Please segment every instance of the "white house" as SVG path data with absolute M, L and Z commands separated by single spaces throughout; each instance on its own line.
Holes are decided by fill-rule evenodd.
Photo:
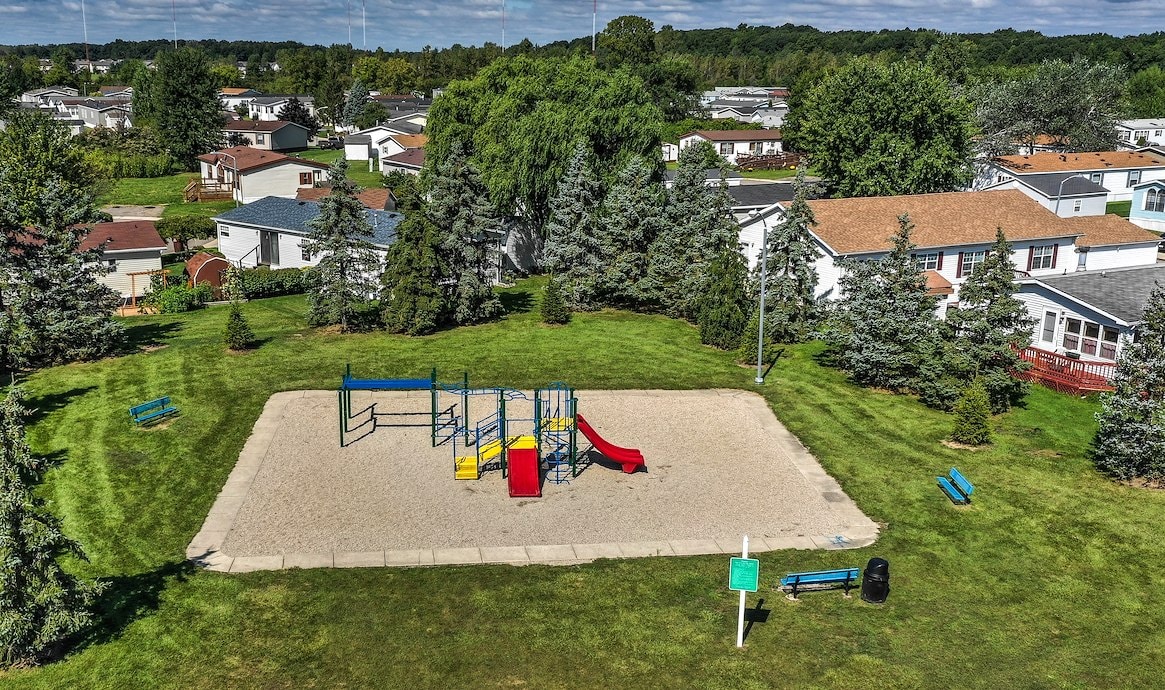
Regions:
M 1165 284 L 1165 263 L 1145 266 L 1021 279 L 1017 296 L 1027 305 L 1030 315 L 1036 323 L 1032 347 L 1087 362 L 1111 363 L 1116 361 L 1122 350 L 1133 338 L 1149 296 L 1157 283 Z
M 132 106 L 130 101 L 122 98 L 66 98 L 53 101 L 60 111 L 67 112 L 71 119 L 81 120 L 86 128 L 90 129 L 99 127 L 114 128 L 132 127 L 131 112 Z
M 303 248 L 311 229 L 307 224 L 319 215 L 319 206 L 317 202 L 276 197 L 265 197 L 254 202 L 225 212 L 216 217 L 219 249 L 230 262 L 246 267 L 267 266 L 273 269 L 286 268 L 307 268 L 317 264 L 319 257 L 308 254 Z M 403 218 L 402 213 L 367 209 L 367 218 L 373 229 L 371 244 L 383 254 L 395 240 L 397 226 Z
M 219 90 L 219 97 L 223 104 L 225 109 L 229 110 L 233 110 L 241 105 L 247 104 L 250 111 L 249 103 L 252 99 L 262 95 L 260 92 L 248 88 L 234 87 L 224 87 Z
M 380 168 L 383 173 L 398 171 L 414 175 L 419 175 L 423 167 L 425 159 L 425 152 L 423 148 L 412 148 L 390 156 L 380 159 Z
M 679 146 L 681 150 L 700 141 L 706 141 L 712 143 L 718 153 L 730 164 L 735 165 L 739 156 L 778 154 L 783 152 L 780 130 L 726 130 L 724 131 L 694 131 L 680 137 Z
M 1069 173 L 1045 173 L 1011 177 L 1002 182 L 986 186 L 985 190 L 1008 189 L 1018 189 L 1043 206 L 1062 217 L 1105 215 L 1109 190 L 1091 180 Z
M 890 250 L 900 214 L 907 213 L 915 226 L 912 238 L 917 246 L 915 255 L 933 293 L 945 296 L 939 307 L 940 316 L 958 303 L 958 289 L 983 259 L 1001 227 L 1012 246 L 1012 260 L 1019 271 L 1036 278 L 1080 271 L 1155 264 L 1157 238 L 1115 215 L 1060 218 L 1016 188 L 993 191 L 818 200 L 809 201 L 817 223 L 809 230 L 821 255 L 816 262 L 818 296 L 829 299 L 839 298 L 840 261 L 845 258 L 880 259 Z M 769 210 L 741 224 L 741 242 L 752 266 L 759 260 L 761 231 L 780 221 L 782 210 Z
M 304 104 L 310 115 L 316 116 L 316 110 L 314 97 L 307 95 L 264 95 L 251 97 L 247 102 L 250 110 L 250 118 L 256 120 L 278 120 L 280 113 L 294 97 Z
M 239 146 L 199 156 L 202 183 L 205 187 L 233 189 L 233 197 L 245 205 L 263 198 L 272 196 L 294 199 L 298 189 L 315 186 L 324 179 L 329 166 L 321 162 L 291 157 L 275 152 L 243 146 Z
M 162 271 L 161 255 L 167 249 L 166 242 L 161 238 L 152 221 L 120 221 L 94 224 L 78 247 L 79 252 L 103 246 L 103 260 L 110 272 L 98 278 L 99 282 L 109 287 L 126 300 L 142 296 L 150 288 L 152 275 Z
M 776 128 L 782 126 L 789 112 L 789 108 L 787 104 L 783 102 L 776 102 L 768 107 L 758 107 L 749 121 L 767 128 Z
M 45 105 L 50 105 L 53 101 L 65 98 L 77 98 L 79 94 L 78 90 L 72 87 L 64 86 L 51 86 L 37 89 L 22 93 L 20 99 L 21 103 L 29 103 Z
M 427 136 L 416 132 L 403 131 L 413 128 L 406 123 L 397 122 L 395 123 L 383 123 L 367 129 L 361 130 L 345 138 L 345 157 L 349 160 L 358 160 L 381 159 L 396 155 L 410 149 L 422 148 L 427 142 Z
M 1165 178 L 1165 156 L 1151 150 L 1074 153 L 1045 152 L 1028 155 L 1002 156 L 993 159 L 981 167 L 973 184 L 973 189 L 980 190 L 999 184 L 1013 178 L 1055 173 L 1081 176 L 1109 190 L 1107 202 L 1126 201 L 1132 199 L 1132 188 L 1142 182 Z
M 1118 122 L 1117 129 L 1118 137 L 1121 142 L 1121 146 L 1134 149 L 1146 146 L 1165 145 L 1165 117 L 1136 119 Z

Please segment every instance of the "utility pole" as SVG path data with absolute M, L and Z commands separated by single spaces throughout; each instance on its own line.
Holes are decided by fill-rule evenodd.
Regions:
M 505 25 L 505 0 L 501 0 L 501 20 L 502 24 L 501 45 L 502 53 L 504 56 L 506 48 Z
M 351 14 L 351 0 L 347 0 L 346 7 L 347 18 L 348 34 L 348 38 L 349 46 L 352 46 Z
M 597 0 L 594 0 L 593 6 L 592 25 L 592 54 L 596 55 L 597 39 Z
M 366 0 L 361 0 L 361 8 L 362 14 L 361 19 L 363 35 L 363 48 L 366 52 L 367 48 L 367 42 L 366 19 Z
M 176 0 L 172 0 L 172 12 L 173 34 L 173 41 L 174 49 L 176 50 L 178 46 L 177 43 L 177 35 L 176 12 Z

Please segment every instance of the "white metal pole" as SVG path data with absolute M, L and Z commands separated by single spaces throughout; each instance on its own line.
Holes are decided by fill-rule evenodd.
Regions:
M 739 648 L 743 647 L 746 594 L 745 590 L 740 590 L 738 618 L 738 626 L 736 646 Z M 746 534 L 743 538 L 742 558 L 748 559 L 748 537 Z

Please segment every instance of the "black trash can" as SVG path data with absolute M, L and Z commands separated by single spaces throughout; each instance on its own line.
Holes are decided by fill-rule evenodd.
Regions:
M 861 592 L 861 599 L 869 603 L 880 604 L 886 601 L 889 591 L 889 562 L 881 558 L 871 558 L 868 562 L 863 576 Z

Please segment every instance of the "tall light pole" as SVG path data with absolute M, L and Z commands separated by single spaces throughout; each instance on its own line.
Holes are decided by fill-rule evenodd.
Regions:
M 1088 176 L 1081 173 L 1077 173 L 1063 178 L 1059 184 L 1054 213 L 1058 216 L 1059 214 L 1060 198 L 1061 200 L 1063 186 L 1065 182 L 1073 178 L 1090 179 Z
M 767 282 L 767 218 L 760 214 L 757 209 L 752 209 L 748 214 L 751 220 L 755 221 L 759 215 L 763 226 L 762 236 L 761 271 L 759 315 L 756 376 L 754 382 L 758 384 L 764 384 L 763 369 L 763 356 L 765 305 Z

